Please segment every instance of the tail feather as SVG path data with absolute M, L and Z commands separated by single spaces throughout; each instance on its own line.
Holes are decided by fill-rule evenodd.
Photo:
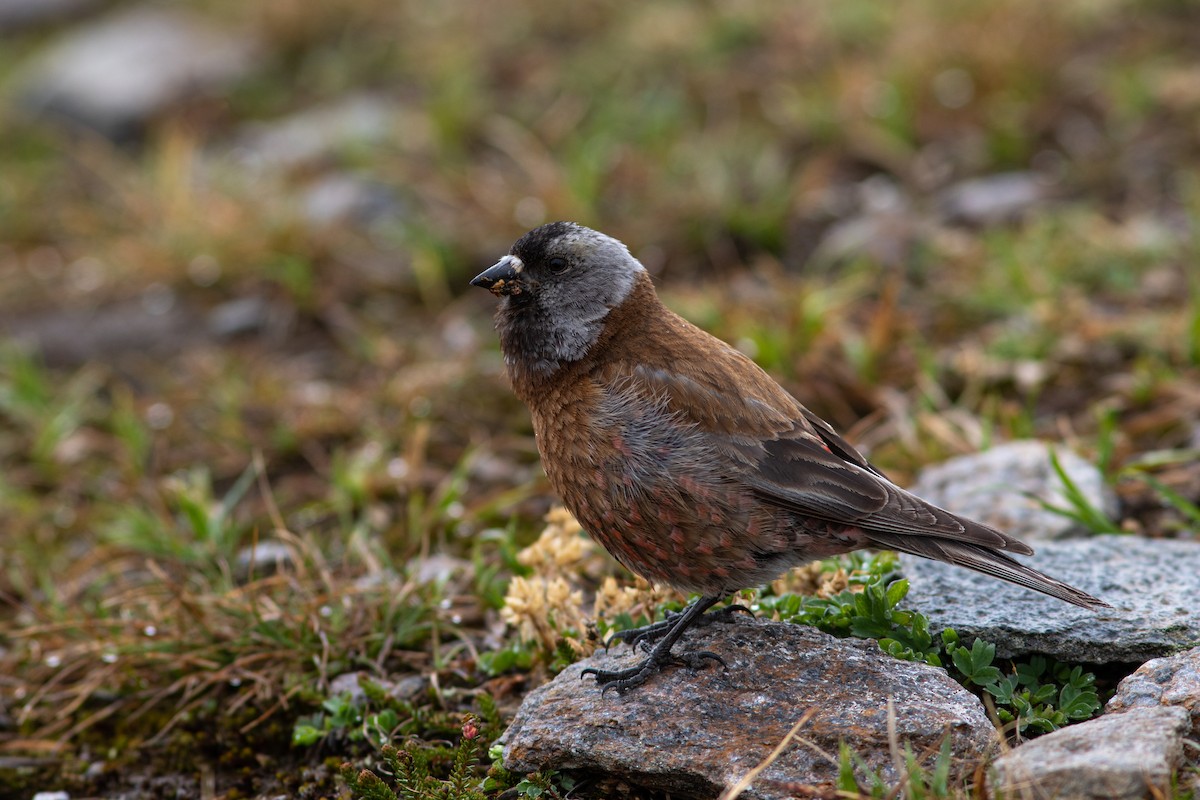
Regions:
M 967 568 L 1035 590 L 1081 607 L 1090 609 L 1111 608 L 1109 604 L 1085 592 L 1018 562 L 1005 553 L 976 544 L 939 538 L 872 531 L 867 531 L 868 538 L 881 548 L 899 551 Z

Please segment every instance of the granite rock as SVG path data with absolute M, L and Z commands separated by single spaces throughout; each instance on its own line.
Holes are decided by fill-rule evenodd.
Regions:
M 1042 543 L 1034 556 L 1019 559 L 1040 570 L 1091 593 L 1112 605 L 1112 609 L 1088 610 L 972 571 L 915 557 L 901 556 L 902 568 L 911 585 L 905 605 L 928 616 L 933 630 L 951 626 L 968 643 L 976 636 L 996 644 L 999 658 L 1038 653 L 1069 662 L 1103 663 L 1139 663 L 1171 653 L 1200 641 L 1200 612 L 1193 598 L 1200 597 L 1200 544 L 1187 541 L 1150 539 L 1134 536 L 1108 535 L 1079 540 Z

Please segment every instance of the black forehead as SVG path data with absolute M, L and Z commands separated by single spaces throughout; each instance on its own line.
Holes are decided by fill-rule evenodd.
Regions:
M 538 263 L 550 255 L 550 250 L 559 238 L 579 229 L 575 223 L 561 221 L 543 225 L 528 232 L 515 242 L 511 250 L 512 254 L 518 256 L 525 264 L 533 264 Z

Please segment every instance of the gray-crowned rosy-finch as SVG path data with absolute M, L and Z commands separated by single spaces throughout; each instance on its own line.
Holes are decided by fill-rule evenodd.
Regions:
M 528 232 L 498 263 L 471 281 L 502 298 L 495 318 L 507 370 L 515 392 L 530 409 L 545 472 L 560 498 L 588 532 L 628 569 L 648 579 L 702 595 L 683 612 L 622 637 L 636 645 L 654 645 L 642 663 L 620 671 L 590 670 L 602 686 L 622 690 L 639 685 L 665 664 L 679 662 L 694 666 L 719 656 L 707 652 L 672 655 L 671 649 L 685 629 L 722 598 L 742 588 L 767 583 L 793 566 L 862 548 L 891 549 L 967 567 L 1091 609 L 1107 605 L 1095 597 L 1017 562 L 1009 554 L 1032 554 L 1031 548 L 1002 532 L 935 507 L 892 483 L 821 419 L 811 413 L 746 356 L 681 318 L 662 304 L 643 265 L 616 239 L 571 222 L 554 222 Z

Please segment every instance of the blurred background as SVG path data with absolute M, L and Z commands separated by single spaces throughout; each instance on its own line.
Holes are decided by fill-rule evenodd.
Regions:
M 0 0 L 0 661 L 12 679 L 0 708 L 0 736 L 60 742 L 89 726 L 99 687 L 117 697 L 170 689 L 181 675 L 218 675 L 196 685 L 224 692 L 239 652 L 263 651 L 221 602 L 200 635 L 173 616 L 172 591 L 219 598 L 263 568 L 267 539 L 284 543 L 269 558 L 299 563 L 271 618 L 296 635 L 275 652 L 282 677 L 311 667 L 313 626 L 330 625 L 379 663 L 398 641 L 372 618 L 313 616 L 312 608 L 371 608 L 362 576 L 471 573 L 471 579 L 423 599 L 430 617 L 414 617 L 410 650 L 421 653 L 452 605 L 461 630 L 482 629 L 503 593 L 507 547 L 532 535 L 550 504 L 525 412 L 507 390 L 490 320 L 495 299 L 466 285 L 529 227 L 569 218 L 622 238 L 652 272 L 669 306 L 743 349 L 904 483 L 924 464 L 1032 435 L 1063 442 L 1101 465 L 1123 496 L 1121 527 L 1157 536 L 1186 534 L 1187 518 L 1143 483 L 1124 485 L 1121 468 L 1151 458 L 1157 477 L 1181 497 L 1200 500 L 1200 265 L 1200 5 L 1182 0 L 727 2 L 545 2 Z M 269 706 L 289 682 L 260 681 L 247 708 Z M 149 627 L 173 655 L 170 670 L 143 652 Z

